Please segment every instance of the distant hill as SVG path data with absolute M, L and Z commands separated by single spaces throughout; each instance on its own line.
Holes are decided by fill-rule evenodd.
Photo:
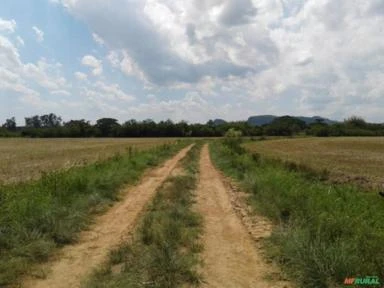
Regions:
M 255 126 L 260 126 L 271 123 L 277 116 L 271 115 L 260 115 L 258 116 L 252 116 L 247 119 L 248 124 Z
M 217 126 L 222 125 L 227 123 L 228 122 L 222 119 L 216 119 L 214 120 L 210 120 L 206 123 L 209 125 Z
M 332 120 L 318 116 L 308 117 L 298 116 L 300 117 L 295 117 L 305 122 L 307 123 L 305 124 L 310 124 L 315 123 L 318 121 L 316 120 L 321 120 L 325 123 L 330 125 L 336 123 L 337 121 Z
M 261 115 L 259 116 L 252 116 L 248 118 L 247 122 L 251 125 L 256 126 L 260 126 L 268 124 L 270 124 L 274 119 L 279 117 L 280 116 L 268 115 Z M 324 123 L 329 124 L 333 124 L 337 122 L 326 118 L 325 118 L 318 116 L 309 117 L 299 116 L 291 116 L 303 121 L 308 125 L 314 123 L 319 120 L 323 120 Z

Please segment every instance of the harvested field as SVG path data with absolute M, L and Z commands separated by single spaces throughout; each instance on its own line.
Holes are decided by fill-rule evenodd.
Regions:
M 314 138 L 284 139 L 254 142 L 245 144 L 245 147 L 251 151 L 259 153 L 268 157 L 296 163 L 310 168 L 321 173 L 325 168 L 330 174 L 330 180 L 339 183 L 353 183 L 368 188 L 381 188 L 384 183 L 383 175 L 384 159 L 384 137 L 352 137 L 346 138 L 342 138 Z
M 140 150 L 147 149 L 159 145 L 175 141 L 175 139 L 137 138 L 133 139 L 25 139 L 16 138 L 12 139 L 0 139 L 0 183 L 12 183 L 25 181 L 39 178 L 42 173 L 67 168 L 74 166 L 80 166 L 100 160 L 106 159 L 118 153 L 124 153 L 128 152 L 129 147 Z

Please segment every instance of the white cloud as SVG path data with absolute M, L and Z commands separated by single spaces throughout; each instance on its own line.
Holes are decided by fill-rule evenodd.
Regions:
M 24 103 L 26 103 L 30 100 L 37 99 L 40 97 L 40 93 L 29 87 L 24 78 L 23 73 L 23 63 L 21 62 L 19 53 L 15 45 L 7 38 L 0 35 L 0 96 L 8 94 L 12 95 L 21 96 L 20 100 Z
M 54 95 L 69 96 L 71 95 L 71 93 L 65 90 L 55 90 L 50 92 L 52 93 L 50 94 Z
M 100 76 L 103 72 L 103 70 L 102 61 L 91 55 L 87 55 L 83 57 L 81 63 L 85 66 L 92 68 L 92 74 L 95 76 Z
M 25 104 L 34 106 L 41 107 L 43 101 L 42 100 L 39 95 L 31 94 L 27 94 L 20 97 L 20 102 L 21 102 Z
M 119 105 L 103 93 L 99 93 L 94 90 L 84 90 L 83 94 L 86 98 L 90 109 L 96 113 L 100 117 L 107 115 L 113 115 L 113 117 L 121 120 L 121 122 L 134 118 L 140 120 L 142 120 L 150 118 L 156 121 L 171 119 L 175 121 L 187 120 L 191 122 L 203 122 L 218 115 L 223 116 L 227 115 L 234 108 L 231 106 L 226 104 L 220 105 L 212 105 L 205 100 L 200 94 L 194 91 L 187 92 L 180 100 L 162 100 L 153 95 L 146 97 L 147 102 L 127 106 Z
M 148 81 L 144 73 L 139 68 L 137 64 L 134 60 L 129 54 L 126 50 L 111 50 L 106 57 L 110 65 L 114 68 L 118 69 L 122 72 L 127 76 L 135 76 L 147 83 Z
M 3 36 L 0 35 L 0 65 L 4 67 L 19 67 L 21 64 L 20 56 L 18 51 L 14 44 L 7 38 Z
M 112 67 L 117 68 L 119 67 L 121 60 L 120 53 L 118 52 L 120 51 L 114 50 L 108 53 L 107 57 L 106 57 Z
M 17 36 L 16 39 L 19 46 L 24 46 L 25 44 L 24 40 L 19 36 Z
M 220 44 L 221 35 L 224 30 L 213 31 L 218 23 L 206 23 L 204 19 L 207 15 L 205 10 L 190 13 L 188 8 L 194 8 L 183 1 L 140 1 L 136 0 L 130 1 L 121 0 L 114 2 L 116 6 L 110 6 L 104 1 L 94 1 L 84 0 L 82 1 L 63 1 L 69 11 L 85 21 L 108 45 L 111 49 L 125 51 L 137 66 L 148 81 L 160 85 L 168 84 L 172 85 L 179 82 L 193 83 L 208 75 L 224 78 L 230 75 L 242 75 L 257 68 L 250 65 L 244 66 L 229 60 L 227 48 Z M 197 43 L 196 47 L 190 47 L 188 38 L 186 34 L 186 25 L 197 20 L 202 22 L 203 33 L 196 32 L 196 37 L 203 40 L 202 43 Z M 196 24 L 196 30 L 200 28 Z
M 9 32 L 10 33 L 14 33 L 17 25 L 15 20 L 5 20 L 1 18 L 0 19 L 0 32 L 3 31 Z
M 37 109 L 34 111 L 40 111 L 37 113 L 45 113 L 42 111 L 46 111 L 48 109 L 52 110 L 53 111 L 57 110 L 60 106 L 59 102 L 57 101 L 52 101 L 44 99 L 41 96 L 32 94 L 28 94 L 20 97 L 20 102 L 26 105 L 30 108 L 32 108 Z
M 83 95 L 89 98 L 89 99 L 98 100 L 103 100 L 114 101 L 116 100 L 126 102 L 130 102 L 136 99 L 135 98 L 134 96 L 124 92 L 118 84 L 109 84 L 99 81 L 90 86 L 91 87 L 84 87 L 83 90 Z
M 18 94 L 34 96 L 38 96 L 40 94 L 36 91 L 35 91 L 27 86 L 25 82 L 20 75 L 8 70 L 3 67 L 0 67 L 0 91 L 14 92 Z
M 23 63 L 20 57 L 18 49 L 11 41 L 10 39 L 0 35 L 0 93 L 10 92 L 20 96 L 20 101 L 25 104 L 27 103 L 35 105 L 40 104 L 45 107 L 44 101 L 41 97 L 41 93 L 36 90 L 35 85 L 45 89 L 46 93 L 55 94 L 68 95 L 69 92 L 66 90 L 69 86 L 66 80 L 61 74 L 61 64 L 56 62 L 50 62 L 43 58 L 42 58 L 36 63 Z M 19 42 L 19 40 L 16 36 L 15 42 Z M 48 104 L 52 106 L 54 104 L 47 101 Z
M 126 93 L 122 90 L 118 84 L 114 84 L 108 85 L 102 82 L 98 82 L 95 84 L 96 88 L 97 88 L 104 92 L 107 97 L 112 97 L 116 99 L 128 102 L 132 101 L 136 98 L 134 96 Z
M 185 120 L 191 122 L 204 122 L 214 118 L 224 118 L 228 120 L 239 119 L 246 113 L 250 112 L 245 106 L 225 103 L 216 104 L 210 101 L 200 93 L 196 91 L 188 91 L 180 98 L 176 100 L 167 100 L 151 95 L 146 96 L 147 102 L 128 107 L 120 112 L 119 117 L 122 119 L 134 118 L 143 120 L 149 118 L 153 119 L 156 121 L 171 119 L 174 121 L 180 121 Z
M 88 77 L 87 74 L 80 72 L 75 72 L 74 74 L 77 79 L 82 81 L 87 80 Z
M 36 41 L 40 43 L 44 41 L 44 32 L 42 30 L 35 26 L 32 27 L 32 28 L 35 33 L 36 39 Z
M 150 81 L 162 85 L 178 82 L 193 83 L 199 82 L 206 76 L 219 79 L 223 79 L 231 75 L 244 79 L 255 80 L 259 83 L 267 83 L 266 79 L 287 73 L 284 78 L 276 81 L 279 88 L 262 87 L 258 89 L 274 93 L 298 85 L 308 86 L 301 80 L 303 76 L 313 75 L 314 79 L 337 63 L 352 61 L 365 55 L 377 55 L 383 38 L 382 33 L 383 15 L 372 17 L 372 10 L 381 11 L 378 0 L 365 1 L 348 4 L 339 0 L 304 1 L 290 0 L 283 1 L 271 0 L 250 1 L 246 0 L 204 1 L 161 0 L 131 1 L 119 0 L 114 7 L 101 0 L 93 1 L 88 0 L 70 1 L 63 1 L 70 12 L 82 19 L 113 48 L 119 49 L 127 53 L 124 70 L 128 76 L 142 71 Z M 113 64 L 120 66 L 123 61 L 121 56 L 117 58 L 115 54 L 110 54 Z M 133 70 L 133 64 L 139 68 Z M 360 40 L 354 42 L 352 37 Z M 259 95 L 265 97 L 270 95 Z
M 60 75 L 60 63 L 49 63 L 46 59 L 42 58 L 36 64 L 28 63 L 24 65 L 23 70 L 25 77 L 34 80 L 37 84 L 46 89 L 50 91 L 61 90 L 67 86 L 67 82 L 65 78 Z
M 87 81 L 76 83 L 86 86 L 81 92 L 99 103 L 104 111 L 142 115 L 153 112 L 157 117 L 169 115 L 173 117 L 205 118 L 216 113 L 224 116 L 246 118 L 248 113 L 316 114 L 338 119 L 346 118 L 360 107 L 362 112 L 358 113 L 370 120 L 383 121 L 377 108 L 384 105 L 383 73 L 384 69 L 384 8 L 383 0 L 350 1 L 338 0 L 185 0 L 116 0 L 112 3 L 104 0 L 49 0 L 64 5 L 70 14 L 84 22 L 91 29 L 94 42 L 110 49 L 104 60 L 130 80 L 140 82 L 146 93 L 154 95 L 149 103 L 143 103 L 145 96 L 137 98 L 139 103 L 125 112 L 116 104 L 134 98 L 118 85 L 101 82 L 92 84 Z M 3 69 L 2 85 L 27 93 L 25 89 L 31 89 L 27 79 L 49 91 L 69 91 L 67 83 L 54 67 L 49 68 L 44 65 L 55 66 L 54 61 L 41 60 L 37 63 L 22 63 L 17 46 L 2 33 L 0 37 L 0 65 Z M 80 62 L 91 69 L 90 75 L 99 76 L 103 74 L 103 61 L 91 55 L 85 55 Z M 0 20 L 0 30 L 10 33 L 16 30 L 15 20 Z M 87 75 L 77 71 L 74 75 L 78 80 L 86 80 Z M 169 91 L 173 100 L 163 100 Z M 193 91 L 185 97 L 185 90 Z M 236 102 L 244 106 L 237 107 Z
M 102 46 L 105 44 L 104 40 L 97 34 L 96 33 L 92 33 L 93 40 L 99 45 Z
M 138 68 L 137 69 L 136 64 L 134 61 L 126 51 L 123 51 L 123 57 L 121 62 L 120 65 L 121 70 L 127 75 L 133 75 L 137 72 Z

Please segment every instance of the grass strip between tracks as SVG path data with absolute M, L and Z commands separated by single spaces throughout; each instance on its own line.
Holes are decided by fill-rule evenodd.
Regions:
M 199 262 L 199 253 L 202 249 L 199 239 L 202 229 L 202 217 L 193 210 L 194 196 L 197 182 L 199 154 L 202 146 L 198 144 L 191 149 L 181 163 L 183 169 L 180 175 L 172 176 L 160 187 L 154 199 L 145 212 L 137 230 L 132 239 L 117 249 L 111 252 L 109 261 L 105 266 L 97 270 L 83 286 L 93 288 L 144 287 L 185 287 L 182 285 L 198 285 L 200 281 L 200 276 L 197 270 Z

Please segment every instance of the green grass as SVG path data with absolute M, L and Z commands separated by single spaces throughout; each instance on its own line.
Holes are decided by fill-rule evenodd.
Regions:
M 239 181 L 250 196 L 249 200 L 254 209 L 273 220 L 276 224 L 273 234 L 265 243 L 270 255 L 283 267 L 300 287 L 311 287 L 316 288 L 340 286 L 346 277 L 373 275 L 384 279 L 384 200 L 375 194 L 362 192 L 356 187 L 344 185 L 331 185 L 313 177 L 308 177 L 304 172 L 290 170 L 279 162 L 268 160 L 259 155 L 252 155 L 248 153 L 238 145 L 226 145 L 220 142 L 216 142 L 211 145 L 211 153 L 214 163 L 228 175 Z
M 194 191 L 196 187 L 196 179 L 198 171 L 198 162 L 201 145 L 195 145 L 181 163 L 187 174 L 170 177 L 162 186 L 149 206 L 131 242 L 126 243 L 116 250 L 112 251 L 108 264 L 98 270 L 84 285 L 84 287 L 95 288 L 150 287 L 166 288 L 190 286 L 197 286 L 200 282 L 200 276 L 196 269 L 199 262 L 198 254 L 202 248 L 198 241 L 201 232 L 202 218 L 191 209 L 194 202 Z
M 56 247 L 75 242 L 79 232 L 87 227 L 91 221 L 91 215 L 102 211 L 119 197 L 119 189 L 125 184 L 131 184 L 138 180 L 146 168 L 156 165 L 173 155 L 184 146 L 186 142 L 182 142 L 176 145 L 163 145 L 149 150 L 137 152 L 131 151 L 127 154 L 115 156 L 108 160 L 101 161 L 84 167 L 72 168 L 66 171 L 45 174 L 42 178 L 33 182 L 0 186 L 0 287 L 17 282 L 20 276 L 31 271 L 30 266 L 35 263 L 47 260 Z

